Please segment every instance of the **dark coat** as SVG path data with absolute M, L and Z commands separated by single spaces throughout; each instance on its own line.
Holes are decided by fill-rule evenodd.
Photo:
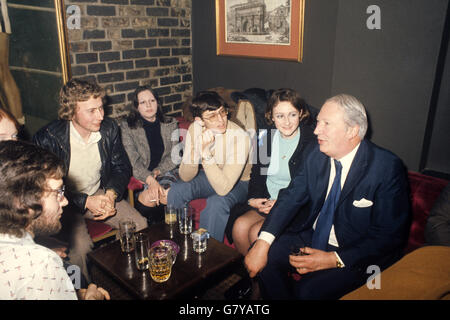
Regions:
M 111 118 L 104 118 L 100 128 L 101 138 L 98 143 L 101 161 L 101 187 L 105 190 L 112 189 L 118 194 L 117 201 L 120 201 L 124 195 L 131 176 L 131 166 L 127 155 L 122 144 L 119 127 Z M 63 120 L 56 120 L 41 128 L 33 137 L 33 142 L 37 145 L 54 153 L 63 160 L 65 173 L 67 175 L 70 165 L 70 122 Z M 67 189 L 66 194 L 69 201 L 84 210 L 86 201 L 88 194 L 76 192 Z
M 336 238 L 340 246 L 336 251 L 346 266 L 365 266 L 373 264 L 383 269 L 401 257 L 409 229 L 410 213 L 406 171 L 400 159 L 390 152 L 375 145 L 367 140 L 363 140 L 354 158 L 341 193 L 336 209 L 333 222 Z M 320 151 L 319 146 L 315 145 L 312 150 L 308 153 L 303 165 L 288 187 L 280 191 L 278 199 L 260 230 L 273 234 L 276 238 L 280 236 L 288 226 L 292 231 L 305 232 L 311 230 L 325 200 L 329 179 L 331 165 L 329 157 Z M 295 222 L 295 226 L 291 221 L 304 204 L 310 204 L 309 214 L 303 216 Z M 362 199 L 366 199 L 365 204 L 360 204 Z

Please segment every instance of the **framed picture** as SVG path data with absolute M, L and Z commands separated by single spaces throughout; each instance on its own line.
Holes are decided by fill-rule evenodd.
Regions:
M 304 0 L 216 0 L 216 29 L 217 55 L 223 55 L 271 59 L 290 60 L 301 62 L 303 51 Z

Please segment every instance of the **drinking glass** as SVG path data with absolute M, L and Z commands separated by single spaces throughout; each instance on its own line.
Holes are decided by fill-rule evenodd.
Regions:
M 167 281 L 170 277 L 171 273 L 173 257 L 172 249 L 168 246 L 164 246 L 158 245 L 159 246 L 152 247 L 149 251 L 149 259 L 150 265 L 149 263 L 150 274 L 153 280 L 159 283 Z
M 135 247 L 135 239 L 134 234 L 136 230 L 136 225 L 133 221 L 129 220 L 123 220 L 119 222 L 119 231 L 121 247 L 122 252 L 127 253 L 129 253 L 133 251 Z
M 199 229 L 191 233 L 191 236 L 193 244 L 193 248 L 194 252 L 198 253 L 202 253 L 206 251 L 207 247 L 207 243 L 209 236 L 209 234 L 206 229 L 202 228 Z
M 192 226 L 193 208 L 189 205 L 188 204 L 177 210 L 178 214 L 179 230 L 181 234 L 190 234 L 192 231 Z
M 177 211 L 175 207 L 173 206 L 168 204 L 165 208 L 165 223 L 168 224 L 172 224 L 176 223 L 177 219 Z
M 148 247 L 149 249 L 148 235 L 144 233 L 137 233 L 135 236 L 135 256 L 136 266 L 138 270 L 143 271 L 148 269 L 149 268 Z

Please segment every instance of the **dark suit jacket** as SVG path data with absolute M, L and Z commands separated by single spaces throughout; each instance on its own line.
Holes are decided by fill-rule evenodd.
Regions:
M 346 266 L 361 266 L 375 264 L 385 268 L 400 258 L 405 244 L 409 227 L 409 218 L 410 214 L 407 187 L 406 171 L 400 159 L 392 153 L 377 146 L 367 140 L 363 140 L 355 156 L 345 182 L 335 211 L 334 222 L 335 233 L 339 246 L 337 252 Z M 317 143 L 312 148 L 302 168 L 290 183 L 289 187 L 280 192 L 278 199 L 261 229 L 278 237 L 292 221 L 299 209 L 306 204 L 310 205 L 310 214 L 297 219 L 295 229 L 302 231 L 311 230 L 325 199 L 330 173 L 330 158 L 319 150 Z M 372 202 L 371 206 L 359 207 L 354 203 L 364 198 Z

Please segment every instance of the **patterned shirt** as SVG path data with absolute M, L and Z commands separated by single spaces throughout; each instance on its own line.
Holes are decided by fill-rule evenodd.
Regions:
M 22 238 L 0 233 L 0 300 L 76 300 L 77 296 L 73 285 L 64 267 L 61 258 L 52 250 L 36 244 L 30 234 L 26 233 Z

